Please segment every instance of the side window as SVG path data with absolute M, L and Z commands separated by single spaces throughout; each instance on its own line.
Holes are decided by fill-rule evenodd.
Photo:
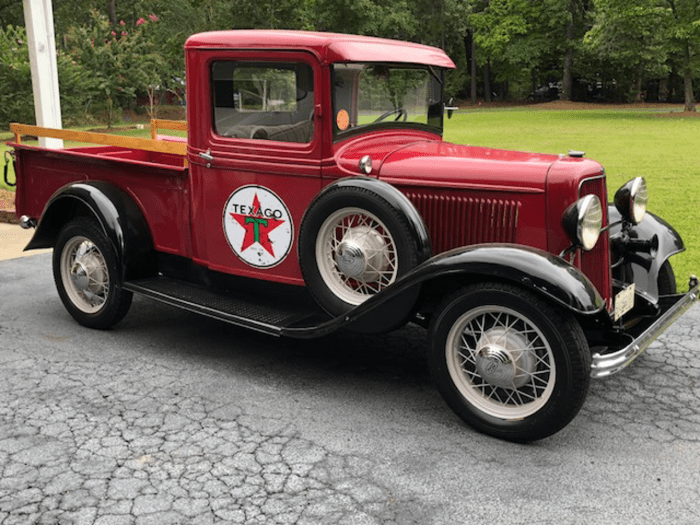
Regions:
M 302 63 L 259 63 L 220 61 L 212 65 L 212 88 L 215 133 L 227 137 L 269 140 L 285 142 L 308 143 L 314 138 L 314 111 L 313 70 L 309 65 Z

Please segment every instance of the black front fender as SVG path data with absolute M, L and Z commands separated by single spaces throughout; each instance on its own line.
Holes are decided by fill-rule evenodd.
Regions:
M 452 276 L 457 277 L 462 275 L 479 280 L 494 279 L 510 282 L 532 290 L 546 297 L 559 305 L 576 314 L 591 315 L 598 313 L 604 308 L 605 302 L 589 279 L 579 270 L 562 259 L 542 250 L 522 246 L 505 244 L 484 244 L 449 251 L 432 258 L 406 277 L 419 279 L 425 281 Z
M 61 229 L 64 225 L 77 216 L 91 216 L 95 218 L 114 247 L 119 261 L 124 271 L 124 277 L 139 277 L 152 273 L 153 265 L 151 258 L 153 247 L 150 229 L 144 215 L 132 197 L 124 191 L 106 182 L 99 181 L 72 183 L 58 190 L 49 200 L 43 212 L 34 235 L 25 249 L 52 248 Z
M 684 243 L 679 233 L 669 224 L 661 218 L 647 211 L 641 223 L 630 227 L 629 236 L 641 241 L 650 241 L 656 234 L 658 241 L 658 248 L 654 254 L 639 254 L 637 259 L 627 258 L 616 268 L 614 277 L 624 285 L 634 282 L 637 293 L 653 304 L 658 303 L 658 277 L 661 266 L 673 255 L 685 251 Z M 608 206 L 609 222 L 613 224 L 621 220 L 621 216 L 613 204 Z M 617 224 L 609 229 L 611 237 L 621 232 L 621 225 Z
M 473 281 L 496 280 L 510 282 L 540 294 L 556 304 L 577 315 L 594 316 L 604 310 L 605 302 L 589 279 L 579 270 L 562 259 L 542 250 L 509 244 L 484 244 L 455 249 L 430 258 L 383 291 L 375 295 L 343 316 L 338 317 L 320 327 L 311 329 L 285 329 L 282 334 L 293 337 L 314 337 L 341 327 L 361 326 L 363 331 L 370 332 L 373 328 L 380 329 L 384 322 L 385 310 L 392 300 L 408 290 L 422 285 L 429 287 L 431 281 L 454 279 L 457 285 L 461 281 Z

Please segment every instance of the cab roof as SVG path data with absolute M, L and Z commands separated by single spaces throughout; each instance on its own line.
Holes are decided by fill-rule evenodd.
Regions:
M 332 33 L 283 30 L 230 30 L 201 33 L 189 37 L 185 44 L 185 50 L 206 49 L 242 49 L 279 51 L 297 50 L 311 52 L 325 65 L 337 62 L 369 62 L 416 63 L 451 69 L 455 68 L 453 61 L 439 48 L 408 42 L 363 36 Z

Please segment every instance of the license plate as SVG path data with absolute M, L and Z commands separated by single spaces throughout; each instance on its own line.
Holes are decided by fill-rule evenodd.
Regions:
M 622 317 L 626 313 L 632 309 L 634 305 L 635 284 L 633 283 L 624 289 L 615 296 L 614 305 L 614 320 L 616 321 Z

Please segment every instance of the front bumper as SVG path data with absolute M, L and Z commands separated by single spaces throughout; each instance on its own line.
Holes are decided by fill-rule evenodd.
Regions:
M 618 372 L 627 366 L 643 352 L 649 345 L 669 327 L 687 310 L 700 299 L 700 285 L 695 277 L 691 277 L 691 289 L 684 295 L 656 321 L 643 332 L 640 336 L 627 346 L 613 353 L 602 355 L 597 353 L 592 356 L 591 377 L 596 378 L 608 376 Z

